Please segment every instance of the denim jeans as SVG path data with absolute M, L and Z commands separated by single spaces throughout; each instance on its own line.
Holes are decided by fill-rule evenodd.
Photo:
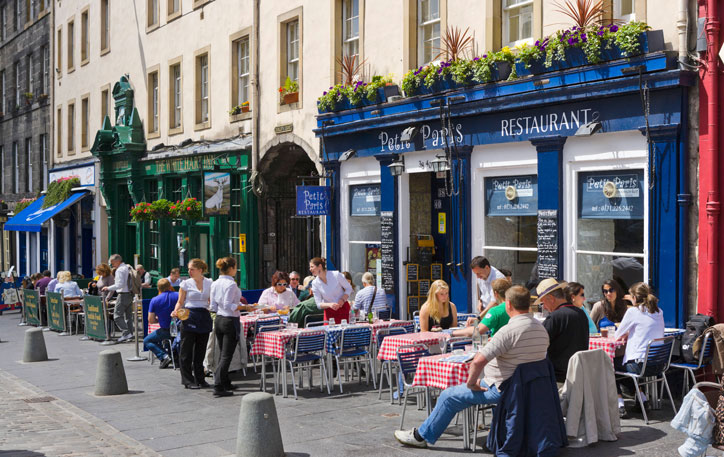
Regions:
M 499 402 L 501 394 L 495 386 L 489 387 L 485 382 L 481 380 L 480 385 L 489 389 L 483 392 L 470 390 L 464 383 L 444 390 L 440 396 L 435 407 L 429 416 L 418 429 L 418 433 L 430 444 L 434 444 L 439 438 L 448 426 L 456 414 L 471 406 L 489 404 L 495 404 Z
M 168 357 L 168 353 L 163 349 L 162 345 L 162 341 L 167 339 L 171 339 L 170 331 L 168 329 L 160 328 L 159 329 L 149 334 L 145 337 L 143 341 L 145 345 L 159 360 L 163 360 L 164 358 Z

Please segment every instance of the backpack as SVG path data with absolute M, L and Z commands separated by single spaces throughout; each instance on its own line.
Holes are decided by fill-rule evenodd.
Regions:
M 715 324 L 713 317 L 701 314 L 695 314 L 686 324 L 686 331 L 681 337 L 681 357 L 685 363 L 697 363 L 697 358 L 693 350 L 693 346 L 698 337 L 702 335 L 707 328 Z
M 141 286 L 142 282 L 140 277 L 135 269 L 129 266 L 128 267 L 129 271 L 128 284 L 130 292 L 135 296 L 141 294 Z

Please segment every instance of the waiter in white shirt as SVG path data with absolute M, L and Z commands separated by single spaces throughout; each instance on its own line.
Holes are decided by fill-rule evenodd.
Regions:
M 475 256 L 471 262 L 471 268 L 477 279 L 477 283 L 479 294 L 478 310 L 482 317 L 491 308 L 497 304 L 492 287 L 492 282 L 496 279 L 505 279 L 504 275 L 494 267 L 492 266 L 487 258 L 482 256 Z

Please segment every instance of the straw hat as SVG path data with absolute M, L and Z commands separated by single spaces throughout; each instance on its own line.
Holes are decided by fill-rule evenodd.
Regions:
M 547 278 L 540 282 L 536 288 L 536 292 L 538 297 L 533 304 L 536 305 L 541 303 L 544 296 L 557 289 L 562 289 L 566 287 L 567 283 L 563 282 L 559 283 L 556 279 L 552 278 Z

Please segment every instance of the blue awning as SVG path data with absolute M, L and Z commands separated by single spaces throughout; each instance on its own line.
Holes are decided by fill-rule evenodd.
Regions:
M 40 232 L 42 224 L 54 216 L 77 202 L 89 193 L 82 191 L 72 194 L 67 200 L 47 208 L 42 208 L 45 196 L 41 197 L 6 222 L 4 226 L 4 231 L 36 232 Z

